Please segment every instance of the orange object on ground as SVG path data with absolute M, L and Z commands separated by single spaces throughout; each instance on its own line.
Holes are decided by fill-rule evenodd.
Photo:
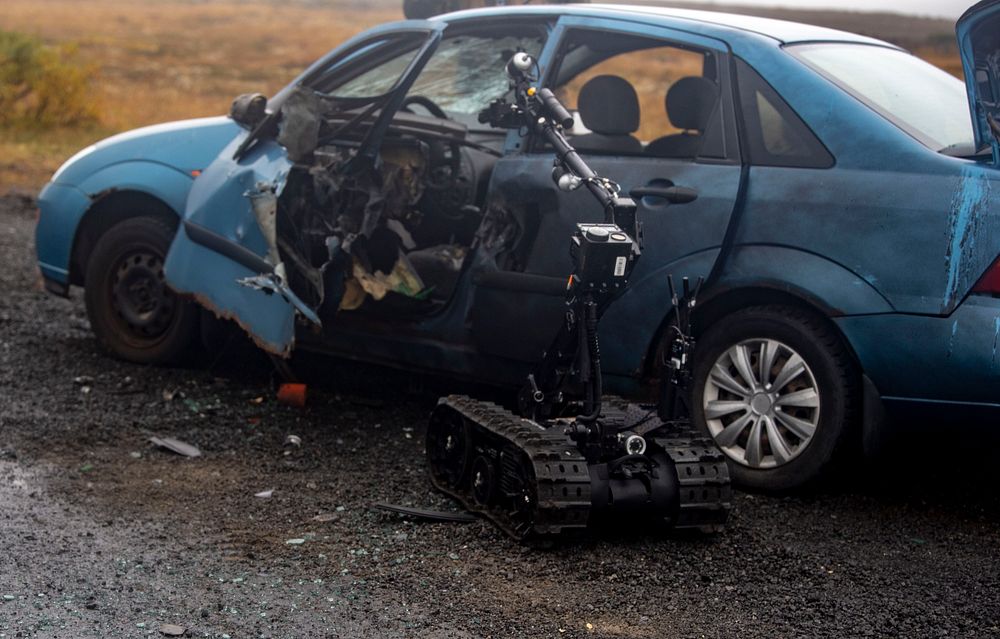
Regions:
M 304 407 L 306 403 L 306 399 L 307 385 L 300 383 L 284 383 L 279 386 L 277 397 L 279 402 L 293 406 L 300 407 Z

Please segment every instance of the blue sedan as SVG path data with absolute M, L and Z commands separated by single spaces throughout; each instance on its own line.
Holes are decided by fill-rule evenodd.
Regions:
M 679 208 L 651 196 L 639 201 L 645 249 L 628 293 L 607 311 L 601 326 L 606 387 L 636 394 L 659 378 L 673 315 L 666 277 L 706 278 L 694 319 L 698 338 L 690 402 L 694 420 L 729 457 L 734 478 L 745 486 L 782 490 L 809 482 L 861 443 L 877 443 L 894 414 L 995 414 L 1000 405 L 1000 35 L 1000 2 L 988 0 L 971 9 L 957 24 L 966 85 L 887 42 L 789 22 L 696 11 L 601 5 L 500 7 L 381 25 L 337 47 L 275 96 L 245 95 L 235 100 L 230 116 L 166 124 L 121 134 L 82 151 L 61 167 L 41 194 L 36 250 L 46 287 L 57 295 L 81 285 L 96 339 L 111 354 L 141 363 L 175 360 L 216 317 L 234 320 L 262 349 L 282 357 L 298 346 L 354 359 L 508 385 L 522 384 L 563 322 L 568 237 L 577 222 L 601 219 L 585 192 L 562 193 L 552 181 L 552 150 L 526 132 L 490 129 L 476 114 L 509 91 L 502 66 L 518 50 L 536 57 L 540 77 L 573 111 L 570 139 L 593 167 L 625 188 L 677 185 L 697 190 L 698 200 Z

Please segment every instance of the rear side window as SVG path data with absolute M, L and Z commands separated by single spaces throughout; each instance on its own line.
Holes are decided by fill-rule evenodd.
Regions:
M 831 168 L 834 164 L 834 158 L 807 126 L 768 83 L 743 60 L 737 59 L 738 85 L 746 129 L 747 144 L 751 164 L 769 166 L 801 168 Z

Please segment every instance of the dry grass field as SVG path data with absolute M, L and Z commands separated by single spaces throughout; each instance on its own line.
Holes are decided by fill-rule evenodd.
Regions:
M 96 70 L 93 98 L 98 101 L 99 121 L 91 127 L 67 130 L 0 130 L 0 187 L 13 186 L 36 189 L 72 152 L 114 132 L 153 123 L 225 113 L 234 96 L 251 90 L 272 94 L 320 55 L 353 34 L 381 22 L 402 18 L 401 11 L 375 11 L 348 7 L 335 3 L 313 6 L 291 3 L 257 2 L 213 2 L 101 0 L 1 0 L 0 5 L 0 28 L 37 35 L 49 43 L 76 42 L 80 64 L 92 64 Z
M 13 186 L 32 190 L 40 186 L 67 156 L 90 143 L 118 131 L 157 122 L 225 113 L 233 97 L 246 91 L 274 92 L 325 51 L 364 28 L 401 17 L 401 10 L 387 0 L 374 9 L 335 0 L 328 2 L 280 2 L 261 0 L 87 0 L 0 0 L 0 29 L 38 36 L 47 44 L 74 44 L 77 51 L 70 62 L 93 69 L 92 94 L 99 116 L 95 123 L 70 129 L 0 128 L 0 191 Z M 953 50 L 938 46 L 917 52 L 956 75 L 962 74 Z

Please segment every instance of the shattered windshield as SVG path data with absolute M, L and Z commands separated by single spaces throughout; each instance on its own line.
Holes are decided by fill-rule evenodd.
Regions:
M 974 150 L 973 132 L 965 86 L 959 79 L 903 51 L 876 46 L 842 43 L 789 46 L 788 50 L 836 84 L 927 146 L 937 151 Z
M 445 39 L 416 80 L 408 95 L 427 97 L 447 112 L 458 114 L 476 114 L 491 101 L 506 94 L 508 90 L 508 81 L 503 68 L 516 51 L 523 51 L 537 57 L 542 45 L 542 38 L 537 35 L 500 37 L 479 35 L 462 35 Z

